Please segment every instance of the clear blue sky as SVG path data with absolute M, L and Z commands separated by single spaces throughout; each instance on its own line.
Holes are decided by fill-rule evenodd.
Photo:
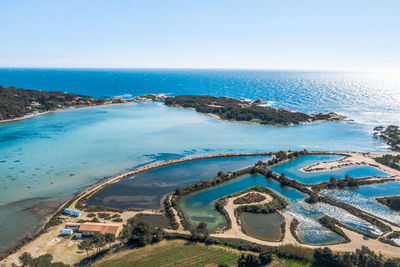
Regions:
M 50 0 L 46 1 L 34 0 L 0 0 L 0 67 L 80 67 L 187 68 L 252 68 L 287 69 L 400 69 L 400 0 L 368 0 L 296 0 L 291 1 L 279 0 L 239 0 L 190 0 L 174 1 L 164 0 L 122 1 Z

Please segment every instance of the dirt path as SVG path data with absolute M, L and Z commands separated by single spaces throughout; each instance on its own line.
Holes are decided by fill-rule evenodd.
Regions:
M 229 216 L 231 223 L 231 228 L 228 230 L 220 234 L 213 234 L 212 236 L 218 237 L 231 238 L 238 238 L 261 244 L 272 246 L 282 245 L 287 244 L 300 244 L 296 240 L 292 235 L 290 231 L 290 224 L 293 219 L 291 215 L 281 212 L 280 213 L 284 218 L 286 225 L 285 234 L 283 240 L 279 242 L 275 242 L 263 241 L 247 235 L 242 231 L 240 224 L 237 219 L 234 211 L 237 207 L 247 205 L 259 205 L 268 203 L 274 199 L 269 194 L 253 191 L 267 198 L 260 202 L 255 203 L 243 204 L 233 204 L 234 200 L 244 195 L 252 192 L 247 192 L 236 197 L 228 198 L 226 204 L 224 208 Z
M 260 205 L 268 203 L 274 199 L 268 194 L 254 191 L 249 191 L 251 192 L 247 192 L 235 197 L 229 198 L 226 200 L 226 204 L 224 208 L 226 211 L 231 221 L 231 228 L 226 232 L 233 231 L 231 232 L 241 231 L 241 227 L 236 219 L 235 213 L 235 209 L 240 206 L 253 205 Z M 265 197 L 263 201 L 255 203 L 243 204 L 234 204 L 233 202 L 237 199 L 247 194 L 248 193 L 256 193 L 261 195 Z

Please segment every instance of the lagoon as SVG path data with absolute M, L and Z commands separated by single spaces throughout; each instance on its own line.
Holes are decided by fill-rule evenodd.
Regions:
M 269 180 L 258 174 L 256 175 L 245 175 L 221 185 L 190 194 L 181 198 L 179 204 L 190 222 L 195 225 L 203 221 L 208 224 L 209 230 L 213 231 L 217 228 L 226 225 L 225 219 L 215 208 L 215 203 L 219 198 L 256 186 L 263 186 L 271 189 L 284 197 L 288 201 L 289 205 L 284 211 L 289 213 L 300 220 L 299 231 L 299 237 L 303 242 L 311 244 L 326 244 L 342 242 L 343 240 L 341 237 L 322 226 L 315 220 L 323 214 L 320 212 L 307 209 L 305 205 L 303 200 L 308 196 L 292 188 L 285 187 L 281 187 L 280 184 L 273 180 Z
M 157 209 L 161 208 L 161 198 L 168 193 L 173 192 L 176 188 L 185 186 L 203 180 L 209 179 L 217 176 L 218 170 L 223 172 L 232 171 L 252 166 L 259 161 L 267 161 L 273 157 L 263 156 L 241 156 L 239 157 L 230 157 L 203 159 L 173 164 L 153 169 L 140 173 L 119 181 L 103 189 L 92 196 L 85 204 L 89 205 L 125 209 L 133 208 L 150 209 Z
M 0 124 L 0 241 L 0 252 L 14 244 L 17 239 L 37 230 L 44 217 L 52 212 L 55 206 L 69 199 L 79 192 L 90 186 L 114 175 L 119 174 L 145 164 L 197 155 L 240 152 L 257 152 L 287 150 L 301 150 L 305 148 L 310 150 L 355 151 L 387 151 L 387 145 L 371 136 L 369 127 L 351 122 L 327 122 L 316 124 L 287 127 L 279 127 L 245 123 L 236 123 L 223 121 L 189 110 L 177 108 L 170 108 L 158 103 L 133 103 L 119 106 L 103 106 L 92 108 L 56 112 L 21 121 Z M 31 209 L 40 209 L 41 213 L 31 213 Z
M 354 178 L 361 178 L 375 176 L 382 177 L 386 177 L 390 176 L 389 174 L 371 166 L 367 166 L 361 165 L 345 167 L 332 170 L 322 171 L 306 172 L 301 169 L 319 162 L 339 160 L 339 159 L 344 157 L 340 155 L 324 155 L 308 155 L 297 158 L 283 163 L 270 169 L 277 174 L 285 173 L 286 176 L 290 178 L 298 181 L 305 184 L 314 184 L 322 182 L 329 181 L 330 176 L 333 176 L 338 179 L 343 179 L 347 175 Z

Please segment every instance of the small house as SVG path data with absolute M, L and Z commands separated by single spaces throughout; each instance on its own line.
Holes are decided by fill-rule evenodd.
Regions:
M 64 208 L 64 213 L 72 216 L 79 217 L 81 214 L 82 213 L 78 210 L 77 210 L 66 208 L 65 210 Z
M 106 234 L 108 233 L 113 234 L 118 237 L 118 235 L 122 229 L 122 225 L 121 224 L 103 223 L 91 223 L 87 222 L 82 224 L 79 228 L 79 232 L 81 232 L 83 236 L 88 236 L 96 234 L 94 233 Z
M 67 229 L 71 229 L 75 230 L 79 229 L 79 228 L 81 224 L 79 223 L 66 223 L 65 228 Z
M 61 230 L 61 234 L 64 235 L 72 235 L 73 233 L 73 231 L 74 230 L 65 228 Z

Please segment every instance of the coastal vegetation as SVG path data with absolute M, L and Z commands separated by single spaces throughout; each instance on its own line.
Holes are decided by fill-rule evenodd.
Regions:
M 208 95 L 182 95 L 174 97 L 169 97 L 153 95 L 146 95 L 135 98 L 138 101 L 164 101 L 165 105 L 170 106 L 188 108 L 192 108 L 201 113 L 212 114 L 216 115 L 221 119 L 237 121 L 252 122 L 270 125 L 289 125 L 329 120 L 332 121 L 339 121 L 344 119 L 343 117 L 333 113 L 322 114 L 322 113 L 311 115 L 299 112 L 294 112 L 279 108 L 275 108 L 259 105 L 263 101 L 249 101 L 242 99 L 236 99 L 228 97 L 216 97 Z
M 362 178 L 356 179 L 347 175 L 346 174 L 344 179 L 336 179 L 334 176 L 330 177 L 329 182 L 322 182 L 318 184 L 316 184 L 312 186 L 312 190 L 315 192 L 320 192 L 321 190 L 328 189 L 337 189 L 354 188 L 360 186 L 372 184 L 377 184 L 396 180 L 393 178 L 382 178 L 378 180 L 376 179 Z
M 386 127 L 386 128 L 382 126 L 375 127 L 374 130 L 374 136 L 376 136 L 382 139 L 390 145 L 393 150 L 400 151 L 400 130 L 399 126 L 395 125 L 390 125 Z
M 323 248 L 319 248 L 315 250 L 314 259 L 315 257 L 315 264 L 318 266 L 336 267 L 349 266 L 370 267 L 368 266 L 396 267 L 400 266 L 400 261 L 397 259 L 385 259 L 382 255 L 378 255 L 367 247 L 362 245 L 361 249 L 356 249 L 355 253 L 348 253 L 350 252 L 342 253 L 333 253 L 331 249 L 327 247 Z
M 155 227 L 147 222 L 140 220 L 136 220 L 134 217 L 128 220 L 127 224 L 125 224 L 120 237 L 125 238 L 128 245 L 139 246 L 144 246 L 150 244 L 156 243 L 162 240 L 164 235 L 164 232 L 162 228 Z
M 393 232 L 389 234 L 385 237 L 380 237 L 379 240 L 380 241 L 387 244 L 397 247 L 400 247 L 400 244 L 396 243 L 393 239 L 397 239 L 400 238 L 400 232 L 398 231 L 393 231 Z
M 239 213 L 241 212 L 262 213 L 270 213 L 274 212 L 278 210 L 282 210 L 287 207 L 288 204 L 286 200 L 267 188 L 263 187 L 254 187 L 249 189 L 250 192 L 250 190 L 258 192 L 266 193 L 272 196 L 273 200 L 269 202 L 264 204 L 259 204 L 245 205 L 240 206 L 235 210 Z
M 16 119 L 30 114 L 35 114 L 59 109 L 83 107 L 90 106 L 101 105 L 111 101 L 112 103 L 122 102 L 122 100 L 114 99 L 99 99 L 84 95 L 70 94 L 58 91 L 53 91 L 49 92 L 30 89 L 26 89 L 0 86 L 0 120 Z
M 44 254 L 40 256 L 36 257 L 33 257 L 30 253 L 26 252 L 24 252 L 19 258 L 20 263 L 21 261 L 22 266 L 31 267 L 66 267 L 70 266 L 60 262 L 52 262 L 53 258 L 53 256 L 49 254 Z
M 379 157 L 375 158 L 376 161 L 391 168 L 398 170 L 400 170 L 400 155 L 394 155 L 386 154 L 381 157 Z
M 318 219 L 318 222 L 322 225 L 334 232 L 341 236 L 345 239 L 346 242 L 350 242 L 350 240 L 348 237 L 339 226 L 344 226 L 341 224 L 335 219 L 329 216 L 326 215 Z
M 400 196 L 392 196 L 388 197 L 384 197 L 376 198 L 376 199 L 378 202 L 387 206 L 391 209 L 393 210 L 400 211 Z
M 260 202 L 265 200 L 265 196 L 255 193 L 249 193 L 244 196 L 238 198 L 233 201 L 233 204 L 237 205 L 240 204 L 248 204 L 253 203 Z

